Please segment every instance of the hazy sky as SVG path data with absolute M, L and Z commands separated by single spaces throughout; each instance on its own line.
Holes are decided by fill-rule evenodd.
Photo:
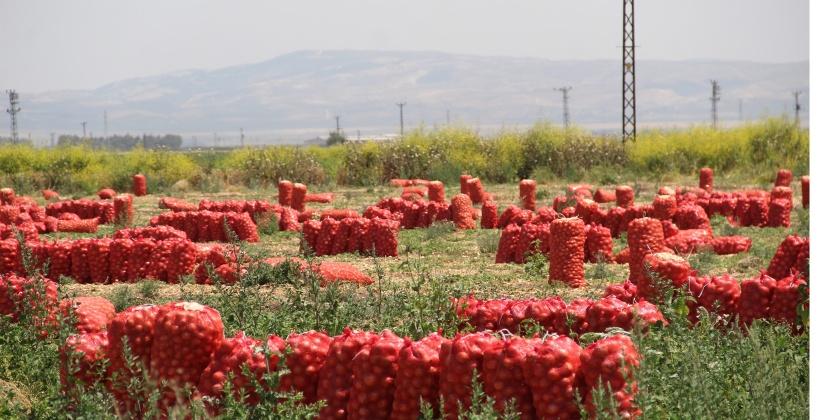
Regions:
M 622 27 L 622 0 L 524 0 L 502 1 L 470 0 L 417 0 L 401 2 L 379 0 L 327 1 L 203 1 L 142 0 L 130 2 L 79 0 L 70 1 L 0 0 L 0 88 L 32 93 L 55 89 L 90 89 L 123 79 L 155 75 L 183 69 L 211 69 L 263 61 L 291 52 L 306 49 L 430 50 L 466 54 L 538 57 L 556 60 L 621 59 Z M 691 59 L 747 60 L 761 62 L 792 62 L 809 60 L 809 0 L 636 0 L 636 59 L 686 60 Z

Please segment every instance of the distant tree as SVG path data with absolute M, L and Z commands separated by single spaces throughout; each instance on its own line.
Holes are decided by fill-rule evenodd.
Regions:
M 326 142 L 326 146 L 331 146 L 335 144 L 343 144 L 346 142 L 346 138 L 343 134 L 336 131 L 333 131 L 329 133 L 329 137 Z

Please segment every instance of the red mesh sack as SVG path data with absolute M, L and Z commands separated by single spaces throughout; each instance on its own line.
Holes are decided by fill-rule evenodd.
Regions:
M 114 199 L 114 223 L 123 226 L 129 226 L 133 220 L 133 197 L 129 194 L 119 194 Z
M 162 399 L 159 403 L 160 409 L 166 409 L 179 401 L 185 403 L 182 399 L 183 395 L 177 391 L 187 386 L 195 386 L 211 359 L 213 354 L 219 347 L 224 339 L 224 327 L 219 313 L 213 309 L 195 302 L 177 302 L 163 305 L 159 308 L 155 318 L 153 343 L 152 343 L 149 375 L 151 379 L 158 382 L 167 380 L 168 386 L 162 390 Z
M 533 298 L 526 300 L 512 300 L 508 302 L 499 320 L 499 328 L 505 329 L 514 334 L 520 333 L 520 330 L 523 334 L 527 329 L 523 327 L 521 328 L 522 323 L 527 319 L 527 311 L 531 304 L 537 301 L 537 299 Z
M 741 326 L 748 327 L 757 319 L 769 318 L 769 309 L 773 295 L 777 285 L 777 281 L 761 270 L 760 275 L 752 279 L 743 280 L 740 285 L 740 299 L 738 303 L 738 315 Z
M 101 190 L 96 194 L 98 195 L 100 199 L 111 199 L 117 194 L 115 190 L 108 188 L 106 188 Z
M 773 320 L 784 322 L 791 326 L 793 334 L 802 332 L 802 327 L 798 327 L 795 321 L 798 317 L 797 309 L 798 305 L 802 304 L 808 295 L 808 288 L 804 297 L 798 288 L 808 284 L 799 276 L 790 276 L 777 281 L 769 307 L 769 317 Z
M 302 232 L 302 239 L 300 248 L 303 253 L 308 248 L 313 252 L 317 252 L 317 247 L 318 239 L 322 225 L 322 222 L 315 220 L 308 220 L 303 223 Z
M 145 176 L 141 174 L 133 175 L 133 190 L 135 196 L 139 197 L 147 195 L 147 189 L 146 180 Z
M 669 286 L 676 288 L 680 288 L 684 286 L 688 277 L 693 273 L 688 262 L 682 257 L 670 253 L 660 252 L 661 253 L 647 254 L 643 260 L 643 274 L 638 277 L 637 289 L 639 298 L 643 298 L 651 302 L 659 302 L 662 296 L 660 295 L 655 283 L 654 276 L 664 282 Z M 648 273 L 652 272 L 652 276 Z
M 809 189 L 810 183 L 809 176 L 801 176 L 801 185 L 802 203 L 804 208 L 809 208 L 809 194 L 810 196 Z
M 789 187 L 791 183 L 792 179 L 792 172 L 786 169 L 779 169 L 776 175 L 775 187 L 782 186 Z
M 549 282 L 558 281 L 564 282 L 575 288 L 585 286 L 583 261 L 584 262 L 585 235 L 584 224 L 579 218 L 556 219 L 550 226 L 550 251 Z
M 809 248 L 810 239 L 807 237 L 804 242 L 799 252 L 792 268 L 795 272 L 796 271 L 806 278 L 810 277 L 809 276 L 809 271 L 806 267 L 809 260 L 810 253 Z
M 617 413 L 605 413 L 611 416 L 636 417 L 641 414 L 633 399 L 637 389 L 637 384 L 633 372 L 640 364 L 640 356 L 637 349 L 628 336 L 618 334 L 613 336 L 596 341 L 583 350 L 580 355 L 581 367 L 585 380 L 590 390 L 600 387 L 609 388 L 613 398 L 619 405 L 615 408 Z M 593 417 L 597 416 L 596 408 L 591 399 L 593 394 L 589 391 L 585 400 L 585 407 Z
M 370 221 L 368 230 L 363 243 L 366 252 L 370 253 L 373 245 L 377 257 L 394 257 L 398 255 L 398 249 L 397 245 L 398 237 L 399 224 L 396 220 L 374 219 Z
M 339 221 L 331 218 L 327 218 L 322 221 L 316 244 L 315 245 L 315 255 L 319 256 L 330 255 L 332 248 L 334 239 L 339 229 L 340 225 Z
M 479 178 L 472 178 L 466 181 L 468 189 L 466 193 L 470 199 L 471 203 L 477 204 L 482 203 L 484 200 L 485 193 L 481 182 Z
M 628 186 L 617 186 L 615 190 L 616 198 L 616 206 L 619 207 L 626 208 L 632 206 L 634 202 L 634 196 L 632 187 Z
M 498 218 L 497 211 L 498 213 L 497 203 L 492 201 L 486 201 L 482 206 L 480 225 L 482 229 L 493 229 L 497 227 Z
M 431 405 L 434 410 L 435 416 L 439 416 L 440 349 L 444 339 L 439 333 L 434 333 L 414 342 L 406 338 L 399 354 L 397 374 L 394 381 L 395 390 L 391 418 L 395 420 L 413 420 L 418 418 L 420 414 L 420 401 Z
M 77 393 L 83 393 L 85 389 L 90 390 L 95 383 L 104 380 L 104 373 L 103 364 L 107 357 L 108 338 L 106 331 L 69 336 L 59 349 L 59 368 L 61 388 L 62 392 Z
M 375 333 L 363 331 L 354 331 L 346 327 L 343 334 L 333 338 L 329 348 L 325 362 L 319 376 L 317 392 L 317 399 L 326 401 L 326 405 L 320 410 L 319 415 L 321 419 L 347 419 L 347 406 L 350 391 L 354 383 L 353 368 L 353 362 L 355 357 L 362 348 L 376 337 Z
M 334 198 L 334 193 L 322 193 L 306 194 L 304 198 L 305 203 L 313 202 L 318 203 L 324 203 L 324 204 L 333 202 Z
M 306 201 L 307 189 L 306 185 L 298 183 L 295 183 L 293 186 L 291 203 L 291 207 L 297 211 L 301 212 L 305 211 L 305 205 Z
M 529 339 L 511 335 L 508 339 L 496 342 L 485 350 L 483 362 L 483 375 L 485 386 L 485 393 L 494 398 L 494 408 L 499 412 L 503 412 L 513 404 L 514 412 L 519 415 L 519 419 L 532 420 L 537 419 L 535 411 L 531 389 L 525 380 L 523 364 L 529 355 L 534 355 L 539 339 Z
M 710 192 L 713 188 L 714 171 L 710 168 L 701 168 L 699 174 L 699 188 Z
M 475 225 L 471 210 L 471 205 L 472 201 L 465 193 L 454 196 L 451 202 L 451 212 L 453 220 L 458 229 L 474 229 Z
M 428 191 L 429 201 L 442 203 L 446 202 L 443 183 L 439 181 L 431 181 L 428 186 Z
M 317 332 L 313 330 L 302 334 L 293 333 L 286 340 L 288 352 L 285 362 L 289 372 L 281 376 L 279 383 L 279 391 L 288 392 L 301 392 L 303 397 L 300 403 L 311 404 L 318 400 L 317 393 L 319 377 L 326 359 L 332 339 L 324 332 Z
M 395 380 L 398 371 L 399 355 L 405 341 L 387 329 L 362 348 L 359 353 L 355 356 L 352 364 L 353 382 L 349 395 L 349 401 L 347 405 L 347 418 L 351 420 L 358 419 L 389 418 L 393 407 L 395 390 Z
M 114 317 L 116 313 L 114 305 L 108 300 L 104 298 L 95 296 L 88 297 L 79 297 L 60 300 L 60 309 L 67 318 L 72 310 L 76 318 L 76 322 L 74 326 L 79 334 L 97 332 L 103 330 Z
M 519 197 L 523 208 L 528 210 L 535 211 L 536 209 L 536 181 L 529 179 L 525 179 L 520 181 L 519 186 Z
M 361 254 L 365 253 L 364 243 L 371 223 L 369 219 L 363 218 L 354 219 L 353 225 L 350 231 L 349 238 L 347 242 L 346 253 L 353 253 L 357 252 Z
M 587 331 L 586 314 L 587 308 L 594 303 L 594 300 L 585 298 L 577 298 L 570 302 L 565 309 L 565 313 L 568 320 L 570 331 L 578 334 L 582 334 Z
M 515 224 L 511 224 L 504 228 L 501 233 L 498 246 L 497 254 L 495 259 L 495 263 L 509 263 L 514 261 L 517 245 L 521 231 L 521 228 Z
M 58 220 L 58 231 L 62 232 L 85 233 L 96 233 L 97 231 L 99 219 L 95 218 L 90 219 L 78 220 Z
M 283 206 L 290 206 L 292 200 L 293 186 L 292 182 L 285 180 L 281 180 L 278 184 L 278 203 Z
M 141 305 L 129 308 L 115 315 L 108 324 L 107 331 L 109 341 L 108 358 L 110 362 L 107 372 L 108 381 L 105 386 L 113 395 L 120 412 L 124 414 L 135 414 L 146 410 L 147 392 L 135 397 L 127 387 L 131 380 L 141 380 L 143 372 L 147 372 L 150 365 L 150 355 L 153 339 L 155 318 L 160 306 L 152 305 Z M 134 365 L 129 365 L 125 357 L 127 344 L 129 356 L 133 358 Z
M 781 279 L 789 276 L 793 267 L 802 248 L 806 242 L 806 238 L 799 237 L 795 234 L 787 237 L 783 240 L 770 261 L 766 274 L 775 279 Z
M 110 253 L 113 240 L 108 238 L 100 238 L 92 241 L 88 249 L 88 259 L 90 279 L 90 283 L 101 284 L 109 282 L 110 278 Z
M 134 242 L 131 248 L 131 252 L 128 261 L 128 282 L 132 283 L 139 279 L 145 279 L 147 274 L 148 263 L 153 252 L 156 247 L 156 242 L 151 239 L 139 239 Z
M 608 203 L 616 201 L 616 195 L 615 191 L 611 191 L 607 190 L 597 189 L 593 196 L 594 201 L 598 203 Z
M 460 175 L 460 193 L 463 194 L 468 194 L 469 192 L 468 184 L 468 180 L 472 179 L 471 175 L 462 174 L 464 175 Z
M 347 263 L 326 261 L 321 263 L 319 269 L 315 269 L 322 275 L 322 281 L 321 286 L 325 286 L 327 283 L 340 282 L 338 281 L 356 283 L 366 285 L 373 283 L 371 278 L 352 265 Z
M 643 269 L 643 261 L 645 256 L 650 253 L 657 252 L 662 249 L 664 245 L 663 231 L 660 220 L 649 218 L 640 218 L 632 221 L 629 225 L 627 239 L 628 239 L 630 280 L 638 286 L 642 283 L 646 285 L 651 284 L 650 280 L 646 278 Z
M 260 397 L 252 382 L 253 379 L 266 388 L 266 384 L 263 378 L 264 374 L 277 371 L 278 363 L 286 345 L 283 339 L 271 334 L 264 343 L 247 335 L 242 331 L 238 331 L 235 337 L 223 340 L 212 356 L 211 361 L 202 373 L 197 385 L 197 389 L 202 396 L 221 398 L 225 397 L 224 388 L 227 378 L 231 375 L 232 399 L 256 407 L 260 402 Z M 275 353 L 268 358 L 264 355 L 263 346 Z M 245 369 L 249 371 L 250 377 L 246 376 Z
M 600 225 L 593 224 L 585 226 L 586 241 L 585 242 L 585 260 L 592 263 L 603 262 L 609 263 L 613 261 L 613 241 L 611 233 L 609 229 Z
M 586 310 L 586 332 L 603 332 L 608 328 L 615 326 L 619 326 L 616 321 L 622 311 L 628 311 L 629 305 L 613 296 L 609 296 L 601 299 L 588 306 Z
M 332 248 L 329 255 L 338 255 L 346 252 L 351 231 L 355 222 L 355 218 L 347 218 L 340 221 L 338 229 L 332 244 Z
M 545 329 L 550 333 L 565 334 L 569 332 L 567 316 L 567 306 L 560 297 L 551 297 L 546 299 L 532 301 L 526 309 L 525 318 L 531 320 L 541 327 Z
M 590 224 L 592 216 L 598 209 L 598 203 L 590 199 L 581 199 L 577 200 L 576 207 L 576 216 L 580 218 L 585 224 Z
M 440 351 L 440 394 L 443 400 L 443 417 L 449 419 L 456 419 L 460 414 L 460 404 L 463 410 L 469 410 L 472 403 L 472 377 L 476 370 L 478 380 L 484 384 L 484 376 L 482 366 L 485 351 L 498 340 L 488 333 L 473 333 L 464 335 L 457 334 L 455 338 L 443 341 Z
M 523 372 L 526 384 L 530 387 L 532 394 L 532 400 L 537 417 L 541 419 L 560 419 L 567 420 L 580 418 L 579 406 L 576 402 L 576 393 L 583 399 L 586 392 L 580 357 L 583 349 L 567 336 L 549 336 L 531 353 L 527 354 L 523 363 Z
M 654 213 L 653 217 L 660 220 L 672 220 L 677 210 L 677 203 L 674 194 L 672 195 L 657 195 L 653 202 Z
M 72 242 L 71 261 L 71 277 L 78 283 L 83 284 L 91 282 L 90 281 L 89 249 L 93 240 L 86 238 Z
M 689 229 L 687 230 L 680 230 L 677 234 L 665 239 L 664 244 L 666 248 L 680 254 L 688 254 L 695 253 L 703 249 L 710 249 L 713 245 L 713 238 L 710 229 Z
M 711 240 L 712 242 L 714 252 L 719 255 L 729 255 L 744 252 L 748 252 L 751 248 L 752 244 L 752 240 L 748 237 L 737 235 L 732 236 L 716 237 Z
M 517 241 L 517 246 L 515 247 L 514 258 L 514 262 L 518 264 L 524 264 L 529 257 L 539 253 L 539 248 L 534 241 L 537 239 L 539 228 L 538 226 L 531 223 L 527 223 L 522 225 Z
M 49 277 L 58 282 L 61 276 L 71 277 L 72 249 L 73 243 L 69 241 L 55 241 L 50 243 L 48 249 L 48 256 L 50 260 L 50 268 Z M 0 241 L 0 250 L 2 250 L 5 241 Z M 0 268 L 4 273 L 8 272 L 4 268 Z M 2 258 L 0 258 L 0 262 L 2 262 Z
M 792 202 L 786 199 L 772 199 L 769 206 L 767 227 L 790 227 L 791 225 L 790 217 L 792 206 Z
M 612 296 L 628 304 L 632 304 L 636 302 L 637 296 L 637 285 L 631 282 L 629 278 L 625 282 L 618 284 L 611 284 L 606 287 L 603 297 L 607 297 Z

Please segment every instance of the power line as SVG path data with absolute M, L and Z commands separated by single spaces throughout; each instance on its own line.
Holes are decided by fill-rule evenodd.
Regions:
M 554 91 L 561 91 L 563 96 L 563 121 L 566 129 L 570 124 L 570 117 L 568 101 L 569 100 L 569 96 L 568 92 L 573 88 L 571 87 L 563 87 L 559 88 L 554 88 Z

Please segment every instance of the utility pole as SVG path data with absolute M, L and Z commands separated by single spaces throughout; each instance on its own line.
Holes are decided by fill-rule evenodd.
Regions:
M 108 137 L 108 122 L 107 111 L 104 111 L 104 138 L 107 139 Z
M 406 104 L 406 102 L 400 102 L 396 104 L 400 109 L 400 133 L 401 137 L 403 136 L 404 132 L 403 113 L 403 108 Z
M 800 125 L 800 114 L 801 106 L 799 102 L 799 97 L 802 92 L 798 90 L 793 92 L 792 93 L 795 99 L 795 124 L 798 129 L 799 129 Z
M 9 95 L 10 107 L 6 111 L 10 114 L 11 120 L 11 132 L 12 142 L 16 144 L 18 141 L 18 134 L 16 114 L 22 110 L 18 106 L 19 95 L 17 94 L 15 90 L 8 90 L 6 91 Z
M 564 127 L 567 128 L 570 124 L 570 117 L 568 101 L 569 100 L 569 96 L 568 92 L 573 88 L 571 87 L 563 87 L 559 88 L 554 88 L 554 91 L 561 91 L 563 96 L 563 117 Z
M 86 137 L 86 126 L 87 122 L 81 122 L 81 124 L 83 128 L 83 139 L 87 138 Z
M 51 145 L 52 150 L 55 146 L 55 134 L 53 131 L 51 134 L 50 132 L 51 144 Z
M 743 121 L 743 98 L 739 99 L 739 120 L 742 124 Z
M 717 80 L 710 80 L 712 87 L 712 96 L 710 99 L 712 103 L 712 118 L 713 128 L 718 129 L 718 116 L 717 103 L 720 99 L 720 88 L 719 84 Z
M 339 135 L 340 135 L 340 128 L 339 121 L 341 117 L 339 116 L 335 116 L 336 122 L 336 134 Z
M 244 137 L 243 128 L 244 127 L 240 128 L 240 145 L 243 149 L 244 145 Z
M 635 61 L 634 0 L 624 0 L 623 5 L 623 62 L 622 85 L 622 141 L 625 142 L 631 139 L 636 141 L 636 94 Z

